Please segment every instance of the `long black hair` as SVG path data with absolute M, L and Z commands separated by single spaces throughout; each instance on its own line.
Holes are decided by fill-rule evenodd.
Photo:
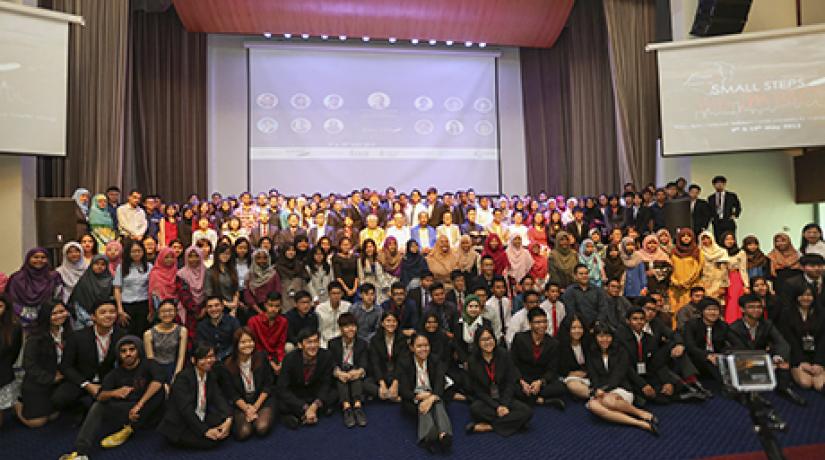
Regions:
M 2 314 L 0 314 L 0 336 L 5 346 L 11 346 L 14 339 L 14 331 L 18 323 L 13 311 L 12 303 L 6 295 L 0 293 L 0 303 L 3 303 L 4 307 Z
M 120 268 L 122 277 L 128 276 L 133 263 L 131 257 L 131 249 L 135 246 L 141 247 L 142 255 L 138 268 L 141 273 L 146 273 L 148 269 L 147 256 L 145 248 L 142 241 L 127 239 L 122 255 Z

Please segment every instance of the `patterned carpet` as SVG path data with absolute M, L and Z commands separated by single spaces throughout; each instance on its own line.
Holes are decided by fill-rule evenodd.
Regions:
M 702 458 L 760 451 L 761 447 L 752 431 L 746 409 L 733 401 L 717 396 L 706 403 L 656 406 L 651 408 L 661 421 L 661 438 L 656 438 L 641 430 L 608 424 L 589 414 L 582 403 L 570 401 L 564 413 L 548 408 L 538 408 L 528 432 L 504 439 L 494 434 L 466 435 L 462 429 L 469 420 L 468 407 L 462 403 L 451 403 L 449 409 L 455 432 L 454 448 L 450 458 L 471 459 L 506 458 L 515 454 L 520 458 L 551 459 L 623 459 L 670 460 Z M 429 458 L 433 456 L 415 445 L 415 420 L 401 415 L 399 407 L 375 402 L 367 405 L 368 428 L 347 430 L 343 425 L 339 413 L 321 420 L 320 426 L 291 431 L 278 424 L 268 438 L 248 440 L 244 444 L 229 440 L 217 450 L 209 452 L 184 451 L 168 446 L 157 432 L 138 432 L 126 445 L 111 451 L 96 450 L 91 457 L 95 459 L 230 459 L 247 460 L 254 458 L 323 459 L 385 458 L 400 459 Z M 0 451 L 4 459 L 55 459 L 61 454 L 71 450 L 75 430 L 63 418 L 38 430 L 25 429 L 7 413 L 0 434 Z M 809 403 L 808 407 L 800 408 L 772 395 L 768 396 L 791 428 L 779 437 L 781 444 L 786 447 L 825 443 L 825 395 L 803 392 Z M 825 458 L 825 451 L 819 450 L 820 458 Z M 120 427 L 108 427 L 114 432 Z

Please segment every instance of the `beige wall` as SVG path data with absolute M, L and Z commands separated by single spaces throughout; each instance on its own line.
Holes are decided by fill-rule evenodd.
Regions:
M 0 225 L 0 272 L 10 274 L 20 268 L 22 257 L 26 251 L 36 245 L 36 238 L 34 212 L 34 200 L 36 196 L 36 159 L 32 157 L 20 157 L 0 155 L 0 202 L 2 206 L 5 221 L 5 225 Z
M 754 0 L 752 4 L 744 32 L 752 32 L 797 26 L 796 7 L 796 0 Z
M 801 0 L 800 5 L 802 25 L 820 24 L 825 23 L 825 1 L 821 0 Z

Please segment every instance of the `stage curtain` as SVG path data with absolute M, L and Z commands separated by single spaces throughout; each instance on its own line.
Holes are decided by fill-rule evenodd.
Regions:
M 621 182 L 631 182 L 641 185 L 655 180 L 656 141 L 660 136 L 660 118 L 658 108 L 658 87 L 656 54 L 644 52 L 644 46 L 655 41 L 656 11 L 655 0 L 603 0 L 609 46 L 613 93 L 616 111 L 617 157 Z
M 607 43 L 607 33 L 601 0 L 579 0 L 575 4 L 567 25 L 554 47 L 549 49 L 521 49 L 521 61 L 527 166 L 528 189 L 532 194 L 544 190 L 551 193 L 583 195 L 617 191 L 620 187 L 616 142 L 615 112 Z
M 174 9 L 163 12 L 133 11 L 131 22 L 132 64 L 133 74 L 127 124 L 127 142 L 124 183 L 127 188 L 135 187 L 146 192 L 159 194 L 166 200 L 184 200 L 190 193 L 207 194 L 206 98 L 207 84 L 207 34 L 186 32 Z
M 124 137 L 124 108 L 126 104 L 129 13 L 129 0 L 51 0 L 41 2 L 41 6 L 64 12 L 84 16 L 86 26 L 71 25 L 69 29 L 69 52 L 67 118 L 67 156 L 63 158 L 38 158 L 38 196 L 70 196 L 76 187 L 85 187 L 94 193 L 114 184 L 119 186 L 122 173 Z

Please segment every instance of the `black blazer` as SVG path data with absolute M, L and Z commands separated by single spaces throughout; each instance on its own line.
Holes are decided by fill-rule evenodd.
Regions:
M 224 393 L 228 399 L 233 404 L 239 400 L 243 400 L 248 403 L 254 403 L 262 393 L 267 393 L 269 396 L 267 403 L 271 402 L 275 392 L 274 390 L 275 376 L 265 353 L 258 351 L 253 354 L 252 361 L 252 376 L 254 384 L 254 394 L 250 396 L 247 395 L 240 369 L 235 365 L 228 361 L 224 365 L 220 367 L 221 376 L 220 381 Z
M 802 362 L 809 362 L 813 360 L 812 364 L 825 365 L 825 312 L 820 308 L 811 308 L 806 321 L 803 321 L 798 307 L 784 308 L 781 316 L 777 322 L 779 328 L 790 347 L 790 362 L 791 366 L 797 366 Z M 803 351 L 802 338 L 809 334 L 814 338 L 815 347 L 812 357 Z
M 417 373 L 413 355 L 408 357 L 399 362 L 399 384 L 398 388 L 399 394 L 404 402 L 415 404 L 415 390 Z M 431 393 L 443 399 L 445 388 L 445 367 L 437 357 L 430 355 L 427 359 L 427 371 L 432 389 Z
M 541 379 L 545 384 L 557 380 L 559 376 L 559 342 L 549 334 L 545 334 L 541 344 L 541 351 L 538 360 L 534 360 L 532 331 L 516 333 L 511 344 L 510 354 L 517 371 L 517 379 L 523 379 L 529 382 Z
M 114 328 L 110 339 L 109 346 L 105 359 L 99 364 L 97 357 L 97 346 L 93 325 L 74 333 L 67 339 L 61 363 L 59 367 L 67 380 L 78 386 L 86 381 L 91 381 L 97 375 L 101 383 L 106 374 L 113 368 L 117 358 L 116 344 L 124 334 L 118 327 Z
M 353 227 L 359 230 L 364 228 L 365 224 L 365 217 L 363 209 L 361 208 L 361 204 L 357 205 L 353 205 L 349 206 L 345 209 L 345 215 L 350 217 L 353 222 Z
M 427 306 L 423 303 L 422 296 L 424 289 L 419 286 L 410 290 L 407 295 L 407 301 L 412 304 L 416 311 L 416 315 L 419 319 L 422 317 Z
M 481 401 L 493 408 L 503 405 L 509 407 L 513 400 L 517 381 L 519 375 L 507 351 L 500 347 L 496 347 L 493 358 L 495 366 L 494 380 L 499 392 L 498 399 L 494 399 L 491 395 L 492 383 L 486 371 L 486 363 L 479 352 L 470 357 L 468 364 L 469 385 L 473 395 Z
M 437 200 L 433 206 L 433 209 L 428 222 L 428 225 L 434 228 L 442 224 L 442 219 L 444 213 L 450 212 L 441 200 Z M 461 222 L 455 221 L 455 215 L 453 224 L 460 224 Z M 427 205 L 427 209 L 429 209 L 429 205 Z
M 47 386 L 53 384 L 56 373 L 58 370 L 57 355 L 52 337 L 48 334 L 38 335 L 31 336 L 26 342 L 23 354 L 23 366 L 24 372 L 23 387 L 34 384 Z M 68 338 L 66 335 L 64 339 L 64 345 Z M 70 326 L 65 329 L 70 331 Z
M 561 376 L 566 377 L 572 372 L 579 371 L 587 372 L 587 345 L 582 342 L 582 350 L 585 358 L 585 362 L 582 366 L 578 362 L 573 351 L 572 345 L 568 339 L 561 339 L 559 345 L 559 372 Z
M 473 347 L 473 343 L 468 343 L 463 339 L 464 330 L 467 326 L 462 316 L 457 316 L 450 329 L 454 334 L 453 342 L 458 361 L 462 363 L 467 363 L 469 359 Z M 481 327 L 487 327 L 492 329 L 492 324 L 490 320 L 486 318 L 483 318 Z
M 623 349 L 615 345 L 612 345 L 608 350 L 608 369 L 605 369 L 601 351 L 595 346 L 591 347 L 586 356 L 587 373 L 590 380 L 592 389 L 600 389 L 607 392 L 617 388 L 622 388 L 629 391 L 633 391 L 635 386 L 639 388 L 645 385 L 634 371 L 631 365 L 630 358 Z
M 770 320 L 763 319 L 757 324 L 756 337 L 752 340 L 743 319 L 739 319 L 729 326 L 736 340 L 735 348 L 740 349 L 769 351 L 773 355 L 778 355 L 787 361 L 790 359 L 790 347 L 780 331 Z
M 713 217 L 714 212 L 708 203 L 708 202 L 698 197 L 694 204 L 691 212 L 692 224 L 692 229 L 697 236 L 702 231 L 708 228 L 710 222 Z
M 364 340 L 356 336 L 354 340 L 353 357 L 353 369 L 363 369 L 369 372 L 369 344 Z M 338 368 L 343 370 L 343 339 L 339 336 L 328 341 L 328 350 L 332 359 L 334 368 Z
M 634 227 L 641 234 L 649 232 L 649 228 L 650 223 L 653 218 L 653 211 L 647 206 L 643 204 L 640 207 L 634 219 L 633 213 L 634 211 L 632 206 L 625 208 L 625 216 L 624 223 L 625 227 Z
M 14 364 L 19 356 L 22 345 L 22 327 L 18 324 L 14 324 L 10 344 L 6 345 L 5 340 L 0 335 L 0 387 L 10 383 L 15 379 L 14 368 Z M 10 308 L 9 304 L 6 308 Z
M 589 227 L 588 223 L 583 219 L 581 226 L 581 230 L 579 230 L 578 226 L 575 221 L 568 223 L 565 227 L 566 232 L 570 235 L 575 239 L 576 244 L 580 244 L 588 237 Z
M 174 441 L 181 439 L 183 434 L 188 431 L 202 438 L 211 427 L 205 422 L 200 420 L 195 413 L 197 405 L 198 385 L 195 366 L 189 365 L 176 376 L 166 407 L 164 417 L 157 429 L 166 436 L 169 440 Z M 229 406 L 218 382 L 218 375 L 215 370 L 207 373 L 206 382 L 206 413 L 208 418 L 211 414 L 216 414 L 221 420 L 225 420 L 231 413 Z
M 388 355 L 384 334 L 383 330 L 379 330 L 371 339 L 369 345 L 369 350 L 370 376 L 378 383 L 382 380 L 389 385 L 393 380 L 398 379 L 398 365 L 401 360 L 406 359 L 409 352 L 406 340 L 404 336 L 397 331 L 394 335 L 392 346 L 392 356 Z
M 304 381 L 304 369 L 303 353 L 302 349 L 296 349 L 286 355 L 283 361 L 281 372 L 277 379 L 278 399 L 291 407 L 300 407 L 309 400 L 318 399 L 322 401 L 327 400 L 332 381 L 333 362 L 328 350 L 319 349 L 317 357 L 316 367 L 308 381 Z
M 697 363 L 706 362 L 707 356 L 712 353 L 706 350 L 706 326 L 702 318 L 696 318 L 687 322 L 684 327 L 684 339 L 686 352 L 693 362 Z M 712 325 L 711 340 L 713 347 L 713 353 L 720 354 L 727 353 L 729 349 L 739 343 L 737 339 L 733 337 L 729 326 L 724 320 L 720 320 Z
M 737 195 L 734 193 L 726 190 L 724 194 L 723 213 L 722 219 L 730 219 L 734 217 L 738 218 L 742 211 L 740 202 Z M 714 192 L 708 196 L 707 201 L 711 209 L 712 217 L 714 222 L 720 219 L 716 211 L 717 207 L 717 194 Z
M 825 290 L 825 275 L 820 281 L 820 293 L 817 293 L 812 283 L 809 283 L 803 274 L 800 273 L 786 279 L 781 285 L 781 289 L 778 293 L 783 309 L 797 306 L 797 301 L 796 296 L 807 288 L 811 289 L 814 294 L 814 305 L 818 307 L 825 305 L 823 301 Z

